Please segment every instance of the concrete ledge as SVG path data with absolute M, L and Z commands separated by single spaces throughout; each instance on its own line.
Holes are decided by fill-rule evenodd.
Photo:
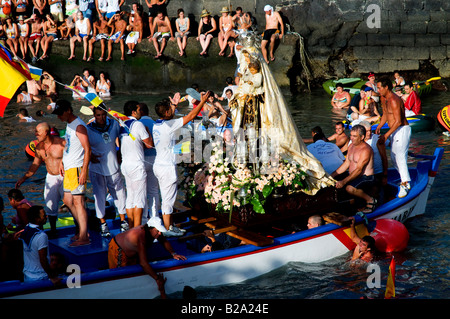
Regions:
M 97 74 L 101 71 L 107 72 L 115 86 L 115 92 L 137 92 L 154 93 L 185 89 L 193 83 L 197 83 L 202 87 L 210 89 L 218 89 L 223 88 L 226 77 L 234 77 L 237 64 L 236 57 L 222 57 L 218 55 L 220 50 L 217 42 L 217 38 L 213 39 L 208 52 L 209 56 L 205 58 L 200 56 L 201 48 L 199 42 L 192 36 L 188 41 L 186 51 L 187 57 L 179 57 L 177 42 L 169 41 L 164 51 L 164 56 L 159 59 L 154 59 L 156 52 L 152 43 L 145 39 L 136 46 L 136 52 L 134 56 L 125 55 L 125 61 L 121 61 L 120 44 L 113 44 L 112 62 L 98 61 L 100 54 L 100 42 L 95 42 L 92 62 L 82 61 L 83 53 L 82 44 L 77 43 L 75 50 L 76 59 L 68 62 L 69 50 L 69 42 L 60 40 L 53 42 L 50 51 L 50 56 L 48 60 L 38 62 L 37 66 L 42 68 L 52 74 L 57 78 L 65 83 L 70 83 L 76 73 L 81 74 L 83 69 L 87 67 Z M 270 63 L 270 67 L 279 86 L 283 88 L 289 88 L 292 84 L 288 74 L 295 64 L 295 58 L 297 54 L 298 37 L 291 35 L 287 35 L 276 48 L 275 54 L 276 60 Z M 108 57 L 106 48 L 106 52 L 104 58 Z M 230 54 L 228 49 L 226 55 Z M 125 45 L 125 53 L 127 49 Z

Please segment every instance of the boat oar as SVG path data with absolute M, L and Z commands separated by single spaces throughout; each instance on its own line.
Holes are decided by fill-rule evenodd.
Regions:
M 426 83 L 428 84 L 429 82 L 439 80 L 442 78 L 440 77 L 433 77 L 425 81 L 420 81 L 413 83 L 417 85 L 418 85 Z
M 92 116 L 94 114 L 92 109 L 87 106 L 83 106 L 80 108 L 80 112 L 85 115 Z

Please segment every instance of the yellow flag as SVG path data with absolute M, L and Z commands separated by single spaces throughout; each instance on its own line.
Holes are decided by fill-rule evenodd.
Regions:
M 386 287 L 385 295 L 385 299 L 390 299 L 391 297 L 395 297 L 395 261 L 393 256 L 389 267 L 389 272 Z

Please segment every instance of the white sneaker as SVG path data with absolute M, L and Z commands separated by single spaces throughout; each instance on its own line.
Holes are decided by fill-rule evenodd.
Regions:
M 176 237 L 183 236 L 184 234 L 184 232 L 181 232 L 177 227 L 178 231 L 175 230 L 173 226 L 170 226 L 168 231 L 161 233 L 166 237 Z
M 410 189 L 409 187 L 408 189 L 408 185 L 403 185 L 402 183 L 399 187 L 399 192 L 397 196 L 398 198 L 402 198 L 406 197 Z
M 172 230 L 176 232 L 180 232 L 185 233 L 186 231 L 187 230 L 183 229 L 177 227 L 173 225 L 172 224 L 169 228 L 169 230 Z

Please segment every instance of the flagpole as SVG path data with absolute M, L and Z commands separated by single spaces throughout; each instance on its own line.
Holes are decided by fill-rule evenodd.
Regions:
M 124 121 L 119 118 L 116 117 L 112 114 L 110 112 L 106 107 L 106 106 L 102 100 L 100 99 L 98 99 L 102 102 L 97 105 L 92 104 L 91 101 L 87 100 L 95 107 L 98 107 L 106 112 L 114 119 L 119 122 L 120 126 L 124 127 L 127 131 L 127 132 L 132 139 L 133 140 L 135 140 L 135 137 L 131 134 L 130 127 L 128 127 Z M 70 89 L 70 86 L 67 85 L 59 82 L 55 80 L 55 83 L 57 83 L 65 87 Z M 72 91 L 74 91 L 80 95 L 80 97 L 82 97 L 76 89 Z M 98 97 L 96 94 L 95 95 Z

